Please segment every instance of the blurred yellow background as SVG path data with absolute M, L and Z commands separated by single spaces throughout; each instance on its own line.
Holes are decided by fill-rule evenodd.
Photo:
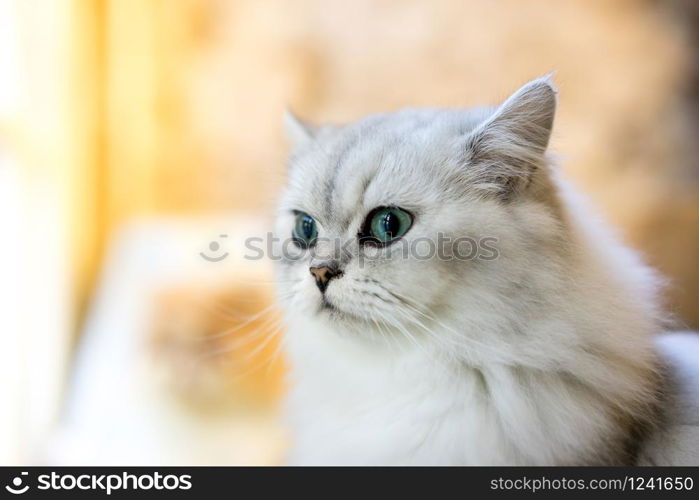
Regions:
M 281 461 L 285 442 L 275 403 L 282 392 L 283 363 L 278 356 L 278 322 L 242 324 L 273 303 L 269 263 L 215 273 L 195 266 L 171 279 L 180 255 L 195 255 L 225 229 L 244 236 L 247 220 L 263 233 L 271 225 L 275 196 L 284 180 L 286 145 L 280 123 L 286 105 L 313 121 L 349 121 L 368 113 L 416 106 L 461 107 L 497 102 L 527 80 L 554 70 L 561 100 L 552 145 L 563 170 L 597 203 L 603 216 L 618 226 L 622 237 L 669 277 L 668 307 L 682 325 L 699 328 L 699 158 L 695 139 L 699 122 L 696 44 L 699 14 L 692 1 L 491 1 L 189 0 L 0 0 L 0 222 L 5 246 L 0 252 L 0 298 L 7 323 L 0 346 L 0 395 L 10 408 L 0 419 L 0 462 L 88 462 L 271 463 Z M 119 449 L 111 439 L 97 440 L 100 416 L 91 419 L 95 429 L 80 439 L 101 444 L 76 455 L 76 428 L 89 419 L 84 408 L 103 405 L 75 385 L 89 379 L 107 392 L 126 360 L 99 378 L 89 368 L 101 338 L 137 336 L 124 325 L 107 334 L 106 329 L 130 314 L 129 305 L 109 313 L 116 296 L 133 296 L 125 287 L 146 288 L 137 281 L 153 270 L 148 254 L 162 248 L 164 253 L 152 262 L 172 262 L 146 301 L 144 339 L 134 349 L 145 352 L 145 379 L 157 379 L 163 370 L 174 384 L 155 384 L 153 391 L 171 392 L 185 402 L 161 407 L 148 418 L 187 414 L 173 432 L 203 444 L 195 453 L 167 448 L 171 434 L 149 444 L 156 452 L 142 455 L 138 440 Z M 199 356 L 222 347 L 210 339 L 239 325 L 232 339 L 265 330 L 244 348 L 225 350 L 223 356 Z M 147 426 L 136 418 L 123 435 L 136 435 Z M 264 345 L 269 331 L 277 337 Z

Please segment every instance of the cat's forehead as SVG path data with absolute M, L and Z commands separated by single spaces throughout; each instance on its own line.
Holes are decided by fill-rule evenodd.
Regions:
M 486 110 L 475 110 L 470 112 L 426 109 L 422 110 L 406 110 L 394 113 L 371 116 L 360 121 L 322 133 L 293 157 L 289 177 L 288 203 L 312 215 L 326 225 L 334 226 L 339 230 L 371 208 L 384 205 L 398 205 L 407 208 L 419 202 L 421 197 L 435 197 L 428 191 L 434 182 L 434 165 L 443 161 L 448 147 L 457 137 L 466 133 L 488 115 Z

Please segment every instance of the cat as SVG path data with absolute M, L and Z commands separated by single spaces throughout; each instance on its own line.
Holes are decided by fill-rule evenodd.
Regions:
M 666 322 L 658 299 L 661 281 L 632 251 L 619 244 L 554 167 L 547 151 L 557 104 L 557 92 L 549 75 L 527 83 L 499 106 L 461 110 L 411 109 L 370 116 L 348 125 L 314 126 L 288 113 L 284 121 L 293 145 L 288 168 L 288 182 L 280 201 L 275 233 L 283 257 L 276 267 L 279 301 L 285 312 L 285 345 L 290 366 L 287 414 L 294 438 L 288 461 L 293 464 L 607 465 L 653 463 L 659 455 L 664 463 L 699 459 L 664 448 L 659 428 L 670 419 L 665 408 L 673 400 L 672 370 L 655 343 Z M 487 240 L 492 251 L 464 258 L 452 243 L 433 253 L 437 241 L 468 241 L 484 247 Z M 695 337 L 682 337 L 693 345 L 699 345 Z M 699 441 L 691 431 L 684 436 Z

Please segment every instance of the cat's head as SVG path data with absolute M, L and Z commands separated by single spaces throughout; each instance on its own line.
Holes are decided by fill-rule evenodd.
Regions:
M 468 301 L 497 296 L 519 279 L 522 260 L 535 258 L 526 251 L 536 252 L 536 242 L 528 240 L 533 233 L 544 239 L 556 231 L 554 203 L 544 155 L 548 144 L 556 107 L 556 92 L 548 76 L 528 83 L 498 107 L 463 110 L 408 110 L 371 116 L 344 126 L 311 126 L 288 114 L 285 125 L 294 145 L 289 163 L 288 184 L 280 203 L 276 232 L 284 257 L 277 266 L 281 300 L 291 312 L 354 329 L 404 328 L 412 322 L 426 322 Z

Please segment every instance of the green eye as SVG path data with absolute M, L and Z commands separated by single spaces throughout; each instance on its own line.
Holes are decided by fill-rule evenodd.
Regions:
M 388 243 L 405 235 L 412 225 L 413 218 L 408 212 L 396 207 L 385 207 L 374 210 L 367 221 L 368 225 L 365 232 L 369 238 L 383 244 Z
M 307 214 L 299 211 L 296 216 L 294 227 L 292 234 L 294 240 L 299 246 L 306 247 L 311 246 L 314 242 L 318 234 L 315 220 Z

